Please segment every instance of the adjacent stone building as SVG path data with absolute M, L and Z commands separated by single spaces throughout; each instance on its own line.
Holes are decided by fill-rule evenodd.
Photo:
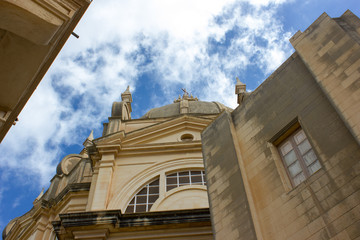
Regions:
M 19 114 L 56 57 L 90 4 L 92 0 L 0 0 L 0 143 L 9 130 L 16 122 Z
M 151 110 L 139 119 L 131 119 L 132 96 L 128 88 L 122 95 L 122 101 L 113 103 L 111 116 L 105 125 L 102 137 L 94 139 L 91 133 L 84 143 L 84 148 L 80 154 L 70 154 L 60 162 L 48 190 L 35 199 L 33 208 L 26 214 L 11 221 L 3 231 L 3 239 L 214 239 L 342 239 L 360 239 L 360 20 L 348 10 L 339 18 L 331 18 L 324 13 L 303 33 L 297 32 L 291 40 L 296 52 L 252 93 L 246 92 L 246 86 L 238 80 L 235 88 L 239 105 L 234 111 L 217 102 L 203 102 L 186 93 L 171 104 Z
M 295 53 L 252 93 L 248 95 L 241 90 L 242 84 L 237 84 L 238 100 L 240 104 L 233 112 L 224 112 L 202 132 L 203 154 L 207 179 L 213 229 L 216 239 L 342 239 L 360 239 L 360 92 L 360 20 L 348 10 L 339 18 L 332 19 L 325 12 L 304 32 L 298 32 L 290 40 L 295 49 Z

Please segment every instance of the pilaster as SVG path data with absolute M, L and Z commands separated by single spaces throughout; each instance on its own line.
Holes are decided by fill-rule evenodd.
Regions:
M 90 211 L 91 210 L 105 210 L 107 206 L 107 204 L 109 200 L 110 189 L 112 180 L 112 176 L 114 171 L 115 161 L 115 152 L 109 152 L 111 153 L 106 153 L 102 154 L 98 169 L 98 175 L 96 180 L 96 184 L 94 192 L 91 207 Z

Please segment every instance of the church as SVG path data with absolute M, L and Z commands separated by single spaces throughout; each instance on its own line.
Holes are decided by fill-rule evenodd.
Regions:
M 172 104 L 152 109 L 139 119 L 131 119 L 133 97 L 129 88 L 121 94 L 121 102 L 113 102 L 111 115 L 104 125 L 102 137 L 94 139 L 92 134 L 83 142 L 84 148 L 80 153 L 65 156 L 58 165 L 50 187 L 35 199 L 33 208 L 23 216 L 13 219 L 3 231 L 2 239 L 85 239 L 277 239 L 360 239 L 360 19 L 348 10 L 340 18 L 331 18 L 325 12 L 304 32 L 299 31 L 289 40 L 296 51 L 254 91 L 246 92 L 246 85 L 238 80 L 234 87 L 239 107 L 231 109 L 218 102 L 204 102 L 186 92 L 174 100 Z

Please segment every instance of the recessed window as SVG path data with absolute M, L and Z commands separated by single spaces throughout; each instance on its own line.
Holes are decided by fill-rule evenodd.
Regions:
M 128 204 L 124 213 L 149 212 L 152 206 L 160 197 L 164 197 L 164 195 L 160 196 L 160 192 L 163 194 L 170 190 L 181 186 L 190 185 L 206 185 L 205 174 L 204 170 L 198 169 L 200 170 L 195 169 L 191 170 L 178 170 L 178 172 L 171 172 L 167 174 L 160 174 L 156 179 L 145 185 L 137 192 Z M 161 184 L 162 188 L 160 190 L 160 182 L 166 184 Z
M 185 141 L 185 142 L 189 141 L 193 141 L 194 137 L 192 134 L 183 134 L 180 139 L 182 140 L 180 141 Z
M 168 191 L 174 188 L 175 188 L 186 185 L 206 185 L 205 176 L 205 175 L 204 171 L 198 170 L 190 170 L 186 171 L 183 171 L 170 174 L 166 175 L 166 191 Z
M 150 209 L 154 203 L 159 197 L 159 178 L 157 178 L 157 179 L 150 183 L 146 185 L 136 194 L 128 205 L 127 209 L 126 209 L 125 213 L 146 212 L 150 211 Z
M 301 128 L 295 132 L 282 141 L 278 146 L 278 149 L 288 174 L 294 186 L 297 186 L 307 178 L 320 169 L 321 167 L 320 163 L 305 134 Z

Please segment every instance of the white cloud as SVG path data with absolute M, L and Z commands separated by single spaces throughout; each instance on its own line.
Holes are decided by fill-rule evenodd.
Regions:
M 17 197 L 13 202 L 12 207 L 13 208 L 15 208 L 20 205 L 20 201 L 22 198 L 22 196 Z
M 118 100 L 127 85 L 131 85 L 132 90 L 142 91 L 142 85 L 138 79 L 143 72 L 152 72 L 156 77 L 153 81 L 162 87 L 152 96 L 153 106 L 161 104 L 161 99 L 168 99 L 167 103 L 171 102 L 179 93 L 179 86 L 187 88 L 202 100 L 218 101 L 235 108 L 236 101 L 234 90 L 235 77 L 245 78 L 247 67 L 257 65 L 261 74 L 268 74 L 280 64 L 291 51 L 288 42 L 290 34 L 283 31 L 275 16 L 277 7 L 286 1 L 278 0 L 237 1 L 233 0 L 199 0 L 195 1 L 185 0 L 137 0 L 131 1 L 108 0 L 106 1 L 94 1 L 76 29 L 81 39 L 71 38 L 30 100 L 19 117 L 19 123 L 11 129 L 1 146 L 0 167 L 7 168 L 17 176 L 39 176 L 34 183 L 39 183 L 39 189 L 47 183 L 55 171 L 55 165 L 64 155 L 61 146 L 81 144 L 91 129 L 95 129 L 98 137 L 101 132 L 101 124 L 110 114 L 112 102 Z M 244 79 L 250 83 L 253 79 Z

